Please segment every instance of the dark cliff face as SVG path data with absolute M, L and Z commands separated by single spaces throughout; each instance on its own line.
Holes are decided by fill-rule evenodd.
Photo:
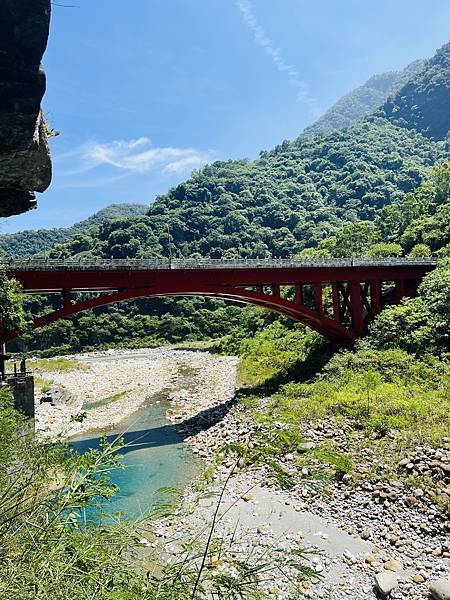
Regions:
M 51 162 L 41 107 L 41 101 L 45 91 L 46 82 L 44 72 L 40 62 L 47 44 L 50 18 L 50 0 L 0 0 L 0 217 L 23 213 L 36 205 L 34 191 L 42 192 L 49 186 L 51 179 Z

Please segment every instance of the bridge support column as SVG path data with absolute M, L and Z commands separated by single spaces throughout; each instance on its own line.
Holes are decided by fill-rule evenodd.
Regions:
M 24 413 L 26 417 L 30 418 L 32 421 L 33 429 L 34 431 L 35 406 L 34 387 L 34 376 L 25 373 L 21 374 L 6 375 L 6 381 L 12 390 L 14 401 L 14 407 Z
M 5 377 L 6 369 L 6 345 L 4 342 L 0 342 L 0 381 L 3 381 Z
M 271 284 L 272 294 L 275 296 L 280 297 L 280 285 L 278 284 Z
M 361 286 L 359 281 L 349 281 L 350 305 L 353 328 L 356 333 L 358 337 L 363 333 L 364 327 L 363 316 L 362 303 L 361 290 Z
M 72 301 L 72 290 L 70 289 L 64 288 L 63 291 L 63 304 L 64 308 L 65 308 L 71 305 Z
M 304 304 L 303 292 L 303 288 L 302 285 L 298 284 L 296 285 L 295 286 L 295 300 L 296 304 Z
M 322 284 L 320 283 L 315 283 L 314 286 L 314 300 L 315 308 L 318 312 L 322 314 L 323 312 L 323 301 Z
M 381 299 L 381 282 L 378 280 L 372 280 L 370 283 L 371 311 L 372 309 L 373 317 L 380 313 L 382 308 Z
M 405 296 L 405 283 L 404 279 L 400 279 L 395 281 L 395 294 L 396 302 L 399 303 Z

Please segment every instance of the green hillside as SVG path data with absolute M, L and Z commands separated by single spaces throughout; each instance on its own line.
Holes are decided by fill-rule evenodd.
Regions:
M 52 248 L 59 243 L 63 243 L 75 235 L 103 222 L 114 218 L 144 214 L 147 209 L 147 205 L 135 204 L 113 204 L 102 209 L 98 212 L 86 219 L 70 227 L 35 230 L 27 230 L 12 234 L 6 234 L 0 235 L 0 255 L 9 256 L 17 258 L 24 258 L 38 253 L 45 252 Z
M 147 215 L 139 218 L 126 218 L 105 223 L 99 229 L 75 238 L 52 251 L 51 256 L 91 255 L 117 258 L 169 255 L 169 242 L 177 255 L 186 257 L 199 254 L 216 258 L 281 256 L 285 257 L 317 244 L 341 227 L 343 223 L 375 218 L 380 209 L 401 199 L 403 195 L 421 184 L 426 170 L 447 153 L 444 143 L 431 140 L 412 130 L 398 127 L 381 117 L 369 117 L 347 130 L 299 138 L 292 142 L 284 142 L 270 152 L 263 152 L 260 159 L 254 162 L 240 161 L 218 162 L 208 166 L 155 201 L 149 208 Z
M 440 48 L 432 59 L 426 63 L 425 68 L 416 75 L 394 96 L 388 99 L 378 114 L 388 119 L 397 126 L 421 132 L 424 136 L 436 140 L 442 140 L 448 136 L 449 128 L 450 84 L 450 44 L 448 43 Z
M 358 120 L 371 113 L 385 102 L 389 96 L 393 95 L 400 89 L 413 77 L 423 69 L 425 61 L 421 60 L 416 60 L 401 71 L 391 71 L 373 76 L 363 84 L 342 97 L 313 124 L 304 130 L 304 134 L 311 134 L 345 128 L 351 126 Z
M 359 119 L 369 114 L 384 102 L 389 95 L 395 92 L 422 69 L 425 61 L 417 60 L 400 71 L 393 71 L 373 76 L 363 85 L 345 95 L 340 99 L 315 123 L 306 129 L 303 135 L 336 130 L 352 125 Z M 20 258 L 47 251 L 77 235 L 82 235 L 92 226 L 108 220 L 144 214 L 148 207 L 144 205 L 130 204 L 119 204 L 106 207 L 91 217 L 71 227 L 65 228 L 44 229 L 35 231 L 25 231 L 8 235 L 0 235 L 0 253 Z M 240 176 L 239 162 L 234 165 L 238 170 L 237 176 Z M 163 233 L 163 245 L 168 245 Z M 162 251 L 157 246 L 155 250 Z M 228 162 L 228 167 L 232 168 Z
M 435 191 L 439 171 L 448 172 L 447 163 L 433 172 L 432 167 L 450 156 L 446 135 L 450 127 L 450 112 L 441 110 L 442 94 L 448 82 L 449 51 L 447 45 L 428 61 L 422 74 L 416 78 L 417 106 L 422 102 L 422 90 L 426 87 L 430 130 L 437 131 L 435 123 L 440 123 L 440 138 L 423 135 L 426 125 L 421 121 L 420 132 L 415 129 L 416 111 L 411 109 L 409 120 L 405 104 L 402 124 L 382 109 L 345 130 L 300 137 L 293 141 L 285 141 L 270 152 L 262 152 L 258 160 L 215 162 L 155 200 L 145 216 L 118 218 L 78 234 L 66 243 L 57 245 L 49 254 L 53 257 L 87 256 L 113 258 L 168 256 L 255 257 L 295 255 L 344 256 L 354 252 L 374 255 L 443 252 L 448 241 L 448 194 Z M 102 308 L 53 325 L 38 332 L 27 344 L 31 347 L 59 347 L 58 351 L 124 343 L 135 345 L 166 340 L 203 339 L 227 334 L 247 319 L 240 308 L 209 299 L 168 299 L 145 300 Z M 405 94 L 414 94 L 409 83 L 391 101 L 400 105 Z M 267 324 L 275 319 L 274 315 L 258 313 L 260 322 Z M 46 310 L 44 304 L 33 299 L 34 313 Z M 436 199 L 428 202 L 421 201 L 429 193 Z
M 366 117 L 347 129 L 299 137 L 293 141 L 285 141 L 271 151 L 263 151 L 257 161 L 238 161 L 216 162 L 193 174 L 190 179 L 157 198 L 145 217 L 116 220 L 53 251 L 53 256 L 68 256 L 80 253 L 106 257 L 141 257 L 169 255 L 169 225 L 171 249 L 181 256 L 203 255 L 215 258 L 241 256 L 258 257 L 291 255 L 309 247 L 313 248 L 347 222 L 373 220 L 383 207 L 400 201 L 403 195 L 421 184 L 427 168 L 448 155 L 448 144 L 445 140 L 450 126 L 450 111 L 442 109 L 443 101 L 450 105 L 449 87 L 450 43 L 436 53 L 423 69 L 374 115 Z M 419 108 L 427 103 L 422 119 Z M 394 105 L 402 108 L 398 111 L 390 110 Z

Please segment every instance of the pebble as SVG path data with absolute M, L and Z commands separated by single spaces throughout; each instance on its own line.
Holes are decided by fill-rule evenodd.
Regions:
M 398 561 L 394 559 L 390 559 L 384 563 L 384 568 L 389 571 L 396 572 L 397 572 L 401 571 L 403 567 L 401 563 Z
M 257 485 L 270 488 L 279 494 L 281 504 L 291 511 L 308 511 L 345 530 L 357 540 L 372 540 L 372 551 L 356 556 L 348 549 L 337 555 L 328 555 L 331 544 L 322 544 L 329 539 L 329 533 L 317 532 L 317 542 L 328 550 L 312 563 L 318 573 L 324 574 L 324 581 L 300 587 L 304 596 L 332 600 L 366 600 L 370 598 L 374 574 L 378 590 L 391 598 L 417 600 L 424 597 L 428 589 L 427 581 L 434 581 L 429 588 L 432 594 L 433 585 L 449 585 L 447 579 L 437 577 L 445 573 L 444 563 L 450 550 L 443 519 L 424 485 L 408 492 L 403 486 L 401 475 L 429 473 L 433 480 L 441 481 L 440 489 L 450 491 L 445 466 L 448 462 L 448 450 L 417 446 L 412 453 L 398 462 L 397 474 L 391 481 L 377 480 L 371 471 L 387 469 L 387 461 L 378 459 L 369 446 L 361 450 L 362 457 L 352 476 L 329 484 L 327 497 L 311 484 L 307 477 L 314 472 L 310 465 L 299 468 L 298 459 L 309 461 L 308 452 L 330 438 L 342 452 L 346 451 L 350 434 L 363 436 L 346 421 L 338 426 L 328 421 L 314 425 L 308 423 L 304 430 L 309 440 L 297 446 L 296 450 L 278 458 L 283 473 L 299 482 L 288 492 L 278 490 L 278 484 L 272 472 L 265 468 L 253 468 L 240 461 L 229 484 L 234 500 L 250 503 L 250 515 L 254 514 L 254 524 L 248 534 L 239 537 L 239 544 L 229 551 L 229 557 L 240 558 L 247 553 L 276 553 L 281 561 L 287 560 L 291 548 L 311 550 L 307 542 L 296 531 L 286 532 L 282 539 L 277 539 L 271 531 L 270 519 L 263 515 L 261 501 L 258 507 L 259 515 L 251 510 L 256 503 L 252 493 L 246 491 Z M 245 411 L 238 405 L 230 409 L 229 403 L 234 395 L 236 360 L 225 357 L 202 357 L 202 353 L 191 353 L 182 358 L 190 364 L 200 355 L 196 364 L 201 372 L 195 375 L 195 389 L 184 389 L 174 370 L 169 375 L 172 403 L 170 420 L 176 423 L 191 448 L 208 461 L 213 460 L 226 444 L 234 441 L 253 443 L 254 422 L 247 422 Z M 293 592 L 279 574 L 273 581 L 264 583 L 263 589 L 281 600 L 287 599 Z M 214 485 L 236 465 L 236 458 L 223 454 Z M 191 516 L 181 519 L 181 531 L 195 518 L 196 510 L 192 509 L 189 487 L 184 495 Z M 341 584 L 328 582 L 332 569 L 341 573 Z M 402 571 L 404 565 L 407 570 L 399 586 L 396 574 Z M 164 527 L 158 534 L 159 540 L 169 541 Z M 226 540 L 230 540 L 234 529 L 230 520 Z M 433 595 L 434 600 L 450 600 L 446 595 Z M 164 360 L 172 360 L 170 353 L 164 355 Z M 217 385 L 217 391 L 212 390 L 212 381 Z M 220 569 L 224 565 L 221 554 Z M 180 531 L 176 526 L 172 532 Z

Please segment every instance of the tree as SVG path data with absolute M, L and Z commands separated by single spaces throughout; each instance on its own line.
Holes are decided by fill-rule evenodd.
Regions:
M 419 294 L 416 298 L 404 300 L 400 305 L 385 308 L 376 319 L 370 328 L 371 334 L 370 343 L 373 347 L 385 349 L 397 347 L 416 354 L 431 353 L 441 355 L 450 352 L 450 259 L 443 261 L 437 268 L 426 276 L 419 288 Z
M 377 243 L 372 245 L 368 251 L 367 256 L 371 258 L 377 258 L 398 257 L 402 255 L 402 248 L 400 244 L 392 243 Z
M 16 280 L 8 278 L 4 272 L 0 271 L 0 331 L 23 331 L 26 327 L 27 322 L 25 317 L 25 313 L 23 305 L 23 294 L 20 285 Z
M 408 255 L 408 256 L 413 258 L 418 257 L 427 257 L 431 256 L 431 250 L 429 246 L 425 244 L 421 243 L 422 244 L 417 244 L 413 247 Z
M 364 254 L 370 246 L 378 242 L 379 236 L 373 223 L 368 221 L 361 221 L 356 223 L 352 223 L 344 226 L 337 232 L 335 236 L 324 241 L 321 245 L 323 248 L 329 250 L 333 257 L 358 257 Z

